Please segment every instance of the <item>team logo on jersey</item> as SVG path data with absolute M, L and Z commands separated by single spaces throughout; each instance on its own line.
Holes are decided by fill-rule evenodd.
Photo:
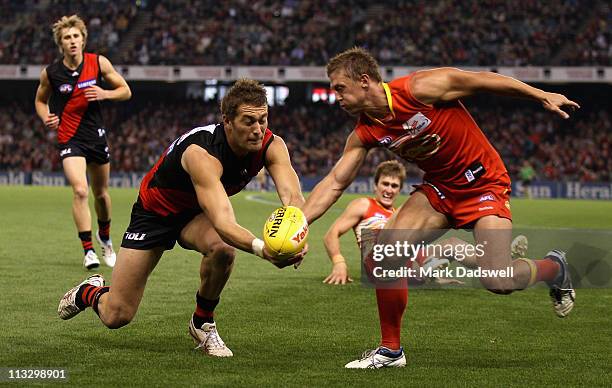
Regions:
M 392 138 L 389 136 L 384 136 L 383 138 L 378 141 L 381 146 L 387 146 L 392 143 Z
M 97 81 L 95 78 L 93 79 L 87 80 L 77 83 L 77 87 L 80 89 L 86 88 L 91 86 L 96 85 Z
M 424 115 L 420 112 L 413 116 L 408 120 L 402 124 L 403 129 L 407 131 L 410 136 L 414 137 L 421 133 L 421 132 L 431 124 L 431 120 Z
M 72 92 L 73 90 L 73 89 L 72 85 L 68 84 L 63 84 L 59 86 L 59 92 L 63 94 L 68 94 Z

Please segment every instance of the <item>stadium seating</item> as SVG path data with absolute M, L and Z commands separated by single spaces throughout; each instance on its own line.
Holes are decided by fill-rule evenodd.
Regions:
M 470 111 L 502 156 L 511 174 L 516 177 L 522 159 L 528 159 L 537 171 L 539 180 L 611 181 L 612 163 L 611 151 L 612 141 L 612 116 L 606 108 L 590 109 L 584 106 L 578 119 L 561 120 L 531 104 L 514 108 L 501 104 L 487 104 L 478 100 L 468 105 Z M 142 102 L 140 106 L 119 104 L 106 110 L 105 121 L 110 129 L 108 133 L 113 163 L 113 171 L 146 171 L 153 165 L 165 147 L 181 134 L 195 126 L 219 121 L 218 105 L 197 100 L 167 102 Z M 342 151 L 346 137 L 352 128 L 353 120 L 335 107 L 324 104 L 301 104 L 270 108 L 270 128 L 285 139 L 295 168 L 301 176 L 321 175 L 329 171 Z M 34 113 L 31 104 L 14 104 L 0 108 L 0 170 L 30 171 L 34 170 L 61 171 L 54 132 L 46 130 Z M 370 176 L 378 162 L 394 157 L 388 151 L 380 149 L 370 153 L 359 175 Z M 408 165 L 410 177 L 419 177 L 422 173 L 413 165 Z
M 434 6 L 422 1 L 381 1 L 374 3 L 362 0 L 336 1 L 311 0 L 297 1 L 219 1 L 167 0 L 138 2 L 139 8 L 128 3 L 98 0 L 97 1 L 6 2 L 6 8 L 20 17 L 5 20 L 0 29 L 0 63 L 9 64 L 19 63 L 46 64 L 58 55 L 49 32 L 52 22 L 64 14 L 79 13 L 87 21 L 90 34 L 88 49 L 108 55 L 115 64 L 170 65 L 323 65 L 336 53 L 357 44 L 369 48 L 383 65 L 437 66 L 443 65 L 514 66 L 537 65 L 610 65 L 612 61 L 612 27 L 609 1 L 593 0 L 587 7 L 583 2 L 555 0 L 551 2 L 486 0 L 454 2 L 450 0 L 437 1 Z M 118 50 L 119 41 L 128 31 L 132 33 L 123 45 L 124 50 Z

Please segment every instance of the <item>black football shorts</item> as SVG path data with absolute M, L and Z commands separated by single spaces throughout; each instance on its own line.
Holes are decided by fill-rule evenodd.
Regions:
M 86 144 L 78 142 L 69 142 L 58 145 L 61 160 L 70 157 L 86 157 L 86 163 L 106 164 L 110 162 L 110 156 L 108 144 L 106 143 Z
M 139 199 L 133 206 L 130 223 L 124 235 L 122 242 L 121 247 L 139 250 L 147 250 L 162 246 L 166 250 L 172 249 L 179 238 L 182 230 L 191 220 L 201 212 L 192 212 L 178 215 L 162 216 L 153 212 L 144 209 Z

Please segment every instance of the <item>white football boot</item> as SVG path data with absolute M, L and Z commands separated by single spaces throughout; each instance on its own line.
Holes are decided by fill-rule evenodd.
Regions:
M 518 235 L 518 236 L 514 238 L 511 244 L 511 255 L 512 259 L 525 258 L 527 257 L 528 245 L 528 240 L 526 236 L 522 235 Z
M 66 320 L 70 319 L 78 314 L 82 311 L 76 304 L 76 296 L 78 291 L 83 285 L 87 284 L 92 285 L 96 287 L 103 287 L 105 283 L 102 275 L 96 274 L 90 276 L 82 282 L 65 293 L 59 303 L 58 310 L 58 314 L 62 320 Z
M 190 334 L 194 340 L 199 345 L 194 349 L 201 349 L 205 354 L 217 357 L 233 357 L 233 352 L 229 349 L 221 338 L 216 328 L 216 323 L 204 323 L 200 329 L 196 328 L 192 320 L 190 320 L 189 329 Z
M 100 245 L 102 252 L 103 259 L 106 265 L 112 268 L 116 262 L 116 254 L 113 249 L 112 241 L 110 238 L 106 242 L 101 239 L 98 231 L 96 234 L 96 239 Z
M 403 348 L 400 348 L 399 355 L 395 355 L 388 349 L 382 346 L 375 349 L 364 352 L 360 358 L 350 362 L 345 365 L 345 368 L 354 369 L 376 369 L 390 367 L 406 367 L 406 360 Z
M 100 263 L 100 262 L 97 255 L 94 250 L 90 250 L 84 255 L 83 266 L 88 270 L 90 270 L 99 267 Z

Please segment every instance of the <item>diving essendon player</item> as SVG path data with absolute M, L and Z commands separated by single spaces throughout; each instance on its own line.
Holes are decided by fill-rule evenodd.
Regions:
M 100 244 L 105 262 L 108 266 L 113 267 L 116 259 L 110 236 L 111 200 L 108 191 L 110 160 L 105 128 L 99 101 L 108 99 L 118 101 L 130 99 L 131 92 L 125 80 L 117 73 L 108 59 L 102 56 L 83 52 L 87 38 L 87 31 L 84 22 L 76 15 L 62 17 L 53 26 L 54 37 L 63 58 L 55 62 L 41 72 L 40 81 L 35 100 L 36 112 L 46 126 L 57 131 L 59 153 L 66 177 L 73 190 L 72 212 L 84 252 L 83 266 L 88 269 L 98 267 L 100 263 L 92 244 L 92 236 L 91 216 L 88 203 L 88 188 L 87 172 L 90 176 L 98 222 L 97 240 Z M 99 86 L 102 78 L 111 86 L 110 90 L 103 89 Z
M 362 48 L 353 48 L 334 57 L 327 65 L 327 72 L 340 105 L 344 110 L 359 117 L 356 127 L 348 138 L 343 155 L 332 170 L 313 190 L 303 209 L 309 222 L 316 220 L 334 203 L 355 177 L 370 148 L 386 147 L 408 161 L 415 162 L 425 173 L 424 180 L 385 226 L 377 243 L 392 244 L 400 240 L 415 243 L 436 239 L 444 228 L 473 228 L 476 244 L 482 244 L 486 241 L 484 255 L 477 262 L 483 270 L 499 270 L 512 267 L 513 276 L 480 278 L 481 282 L 491 292 L 502 294 L 524 289 L 538 281 L 548 282 L 555 313 L 562 318 L 573 308 L 575 293 L 572 287 L 564 252 L 552 250 L 541 260 L 519 259 L 512 261 L 510 248 L 512 223 L 509 200 L 510 180 L 501 158 L 485 137 L 459 99 L 480 92 L 527 98 L 541 103 L 544 108 L 565 118 L 570 117 L 563 109 L 575 110 L 580 106 L 562 95 L 537 89 L 512 78 L 489 72 L 469 72 L 451 68 L 441 68 L 416 72 L 388 83 L 383 82 L 375 59 Z M 359 359 L 347 364 L 346 368 L 372 368 L 405 366 L 406 360 L 400 344 L 401 321 L 407 302 L 407 289 L 376 289 L 382 336 L 380 346 Z M 400 231 L 385 234 L 384 230 Z
M 264 166 L 274 181 L 281 202 L 285 205 L 302 206 L 304 201 L 298 178 L 291 165 L 286 145 L 280 137 L 274 136 L 267 127 L 268 112 L 266 94 L 262 85 L 253 80 L 239 80 L 228 91 L 221 104 L 224 123 L 197 127 L 186 133 L 172 143 L 142 181 L 138 198 L 132 209 L 131 220 L 118 253 L 117 265 L 113 270 L 111 287 L 104 287 L 104 279 L 99 275 L 93 275 L 66 293 L 60 302 L 58 312 L 62 319 L 70 319 L 90 305 L 108 328 L 119 328 L 129 323 L 137 312 L 148 277 L 159 261 L 164 251 L 172 249 L 177 241 L 184 248 L 197 251 L 203 255 L 200 268 L 200 286 L 196 294 L 196 308 L 189 325 L 189 332 L 204 353 L 212 356 L 227 357 L 234 355 L 217 333 L 213 312 L 219 301 L 220 295 L 232 271 L 236 248 L 259 256 L 280 268 L 300 262 L 307 249 L 288 260 L 278 260 L 268 254 L 262 241 L 237 223 L 228 197 L 241 191 Z

